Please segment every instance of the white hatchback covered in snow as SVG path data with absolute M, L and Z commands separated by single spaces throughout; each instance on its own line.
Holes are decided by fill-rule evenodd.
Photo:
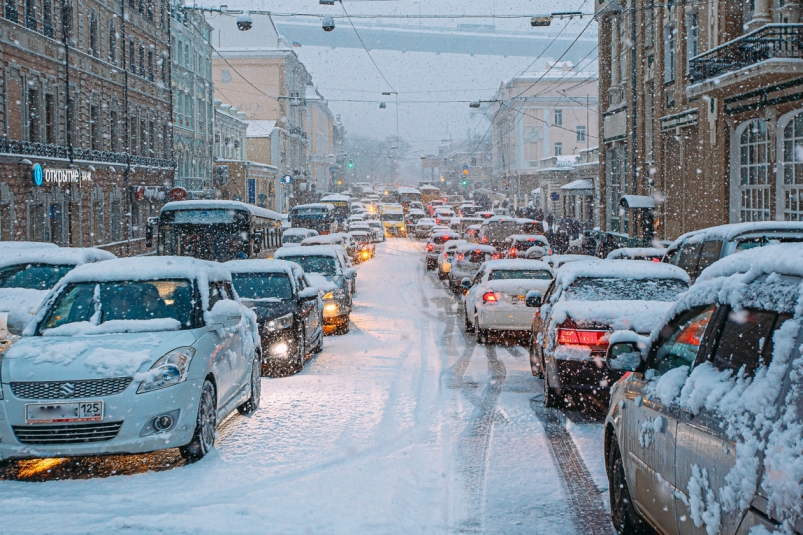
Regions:
M 647 339 L 629 331 L 614 333 L 605 360 L 607 367 L 627 374 L 611 388 L 611 401 L 604 434 L 605 460 L 609 478 L 612 521 L 622 534 L 649 523 L 662 533 L 737 534 L 800 533 L 803 522 L 803 376 L 803 244 L 782 244 L 727 256 L 704 270 L 692 288 L 683 294 Z
M 11 248 L 0 253 L 0 314 L 8 313 L 8 331 L 13 334 L 20 334 L 27 323 L 31 319 L 44 298 L 63 276 L 79 265 L 117 258 L 113 254 L 99 249 L 91 248 L 63 248 L 46 244 L 32 248 Z
M 467 332 L 475 331 L 478 343 L 484 343 L 491 331 L 530 331 L 534 310 L 525 306 L 526 296 L 532 292 L 539 292 L 539 297 L 546 291 L 553 279 L 553 271 L 548 265 L 540 261 L 508 259 L 487 262 L 482 265 L 464 299 L 465 327 Z
M 189 258 L 157 257 L 145 259 L 129 258 L 81 266 L 68 273 L 47 297 L 17 343 L 4 353 L 0 369 L 3 402 L 0 406 L 0 458 L 53 457 L 142 452 L 178 447 L 187 460 L 199 459 L 213 447 L 217 425 L 235 409 L 246 415 L 256 410 L 260 395 L 260 368 L 259 341 L 254 313 L 239 302 L 233 291 L 230 272 L 222 265 Z

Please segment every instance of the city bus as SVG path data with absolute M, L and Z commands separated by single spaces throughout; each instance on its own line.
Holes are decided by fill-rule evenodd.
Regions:
M 399 187 L 396 191 L 397 198 L 397 202 L 402 205 L 403 209 L 405 213 L 408 211 L 410 203 L 416 201 L 420 202 L 422 197 L 420 191 L 414 188 L 408 187 Z
M 330 234 L 335 223 L 335 208 L 332 204 L 324 203 L 315 203 L 311 204 L 298 205 L 290 209 L 289 218 L 292 228 L 304 228 L 317 231 L 319 235 Z
M 319 202 L 325 204 L 331 204 L 334 208 L 334 218 L 337 223 L 340 224 L 348 218 L 350 214 L 350 197 L 342 194 L 332 194 L 322 197 Z
M 441 194 L 440 189 L 434 186 L 430 185 L 419 186 L 421 201 L 424 206 L 425 206 L 430 202 L 434 200 L 441 200 Z
M 282 217 L 279 213 L 237 201 L 212 200 L 173 201 L 163 206 L 157 221 L 158 231 L 157 254 L 167 256 L 191 256 L 199 259 L 223 262 L 231 260 L 263 257 L 267 251 L 281 247 Z M 153 230 L 150 224 L 146 240 L 152 242 Z

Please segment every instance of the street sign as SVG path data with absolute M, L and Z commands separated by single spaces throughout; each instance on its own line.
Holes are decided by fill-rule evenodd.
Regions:
M 290 174 L 286 174 L 281 178 L 281 182 L 284 184 L 292 184 L 293 182 L 293 178 Z
M 42 186 L 43 180 L 43 171 L 42 167 L 39 163 L 35 163 L 32 168 L 32 177 L 33 181 L 36 186 Z
M 558 192 L 552 192 L 550 195 L 550 199 L 553 201 L 558 201 L 560 198 L 560 196 Z
M 187 196 L 187 190 L 182 187 L 175 187 L 170 190 L 168 194 L 172 199 L 177 201 L 184 200 Z

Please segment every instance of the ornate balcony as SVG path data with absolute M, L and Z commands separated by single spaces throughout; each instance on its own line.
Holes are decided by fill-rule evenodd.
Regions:
M 69 159 L 68 147 L 59 145 L 13 140 L 0 136 L 0 154 L 10 154 L 22 156 Z M 126 164 L 128 161 L 126 153 L 103 151 L 74 147 L 73 152 L 73 160 L 101 163 L 120 164 Z M 162 159 L 130 155 L 130 163 L 134 165 L 164 168 L 173 168 L 177 165 L 174 159 Z
M 766 79 L 771 82 L 779 82 L 777 75 L 789 74 L 797 77 L 803 67 L 803 24 L 769 24 L 691 59 L 689 67 L 691 85 L 687 91 L 690 96 L 696 96 L 720 88 L 725 88 L 737 82 L 742 89 L 749 89 L 744 83 L 751 78 L 762 78 L 761 83 Z

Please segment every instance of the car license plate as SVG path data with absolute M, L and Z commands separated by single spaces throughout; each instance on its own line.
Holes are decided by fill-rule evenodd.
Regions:
M 36 404 L 26 404 L 25 409 L 26 423 L 30 424 L 43 423 L 85 422 L 90 421 L 101 421 L 104 414 L 104 405 L 103 401 L 88 401 L 84 402 L 58 403 Z
M 512 297 L 512 303 L 515 304 L 525 301 L 526 297 L 525 295 L 515 295 L 513 296 Z

